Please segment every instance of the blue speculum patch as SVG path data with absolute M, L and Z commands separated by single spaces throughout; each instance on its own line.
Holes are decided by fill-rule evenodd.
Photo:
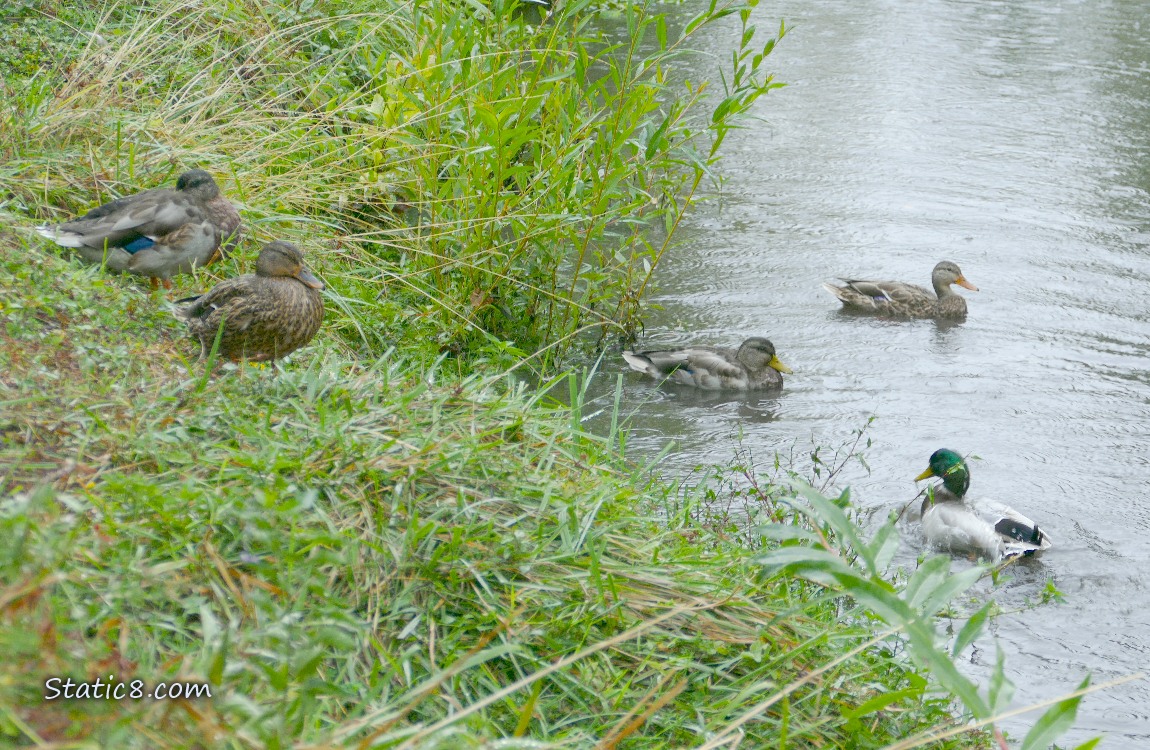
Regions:
M 123 249 L 131 254 L 133 254 L 141 250 L 154 246 L 155 242 L 151 239 L 147 237 L 140 237 L 123 246 Z

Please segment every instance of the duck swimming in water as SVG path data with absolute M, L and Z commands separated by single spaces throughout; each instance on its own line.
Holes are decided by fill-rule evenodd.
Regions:
M 764 390 L 781 388 L 783 384 L 782 372 L 790 374 L 791 370 L 778 359 L 773 342 L 761 337 L 753 337 L 746 340 L 736 349 L 707 346 L 696 346 L 679 349 L 638 352 L 624 351 L 621 355 L 632 369 L 645 373 L 661 381 L 667 381 L 707 390 Z
M 942 484 L 927 489 L 926 499 L 922 502 L 921 526 L 928 542 L 939 549 L 960 554 L 975 554 L 995 562 L 1048 549 L 1052 546 L 1051 538 L 1030 519 L 1006 505 L 986 500 L 967 503 L 966 496 L 971 481 L 967 464 L 957 452 L 945 448 L 934 451 L 929 460 L 929 467 L 914 479 L 919 481 L 932 477 L 941 478 Z
M 942 261 L 935 266 L 932 273 L 933 294 L 923 287 L 903 282 L 840 279 L 846 286 L 823 285 L 842 302 L 844 309 L 856 312 L 872 313 L 894 317 L 958 319 L 965 318 L 967 314 L 966 300 L 951 289 L 954 284 L 973 291 L 979 290 L 965 279 L 957 264 L 950 261 Z

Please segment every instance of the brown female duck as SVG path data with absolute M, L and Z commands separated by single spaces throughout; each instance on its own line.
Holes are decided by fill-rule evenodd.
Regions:
M 177 315 L 187 322 L 190 332 L 201 342 L 201 357 L 210 352 L 218 334 L 220 355 L 230 360 L 269 361 L 283 357 L 309 342 L 319 329 L 323 316 L 323 302 L 320 291 L 325 286 L 305 267 L 302 253 L 294 244 L 275 240 L 262 249 L 256 263 L 256 273 L 225 280 L 204 295 L 180 301 L 187 304 L 177 310 Z
M 955 284 L 973 291 L 979 290 L 964 278 L 957 264 L 950 261 L 942 261 L 935 266 L 932 273 L 933 294 L 922 286 L 896 281 L 873 281 L 840 279 L 846 286 L 823 285 L 826 289 L 836 296 L 847 310 L 898 317 L 963 319 L 967 313 L 966 300 L 951 289 L 951 285 Z

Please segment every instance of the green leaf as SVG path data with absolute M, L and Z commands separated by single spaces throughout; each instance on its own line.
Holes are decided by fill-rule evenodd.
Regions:
M 953 657 L 957 657 L 964 649 L 975 641 L 982 634 L 988 621 L 993 602 L 988 602 L 970 617 L 958 633 L 951 651 Z
M 818 548 L 787 546 L 772 551 L 756 560 L 767 569 L 768 575 L 791 572 L 825 585 L 836 585 L 840 577 L 851 578 L 858 577 L 841 558 L 830 552 Z
M 817 518 L 825 523 L 848 544 L 850 548 L 863 555 L 871 572 L 876 572 L 874 567 L 873 560 L 863 554 L 869 551 L 860 536 L 858 526 L 838 507 L 830 500 L 806 484 L 801 482 L 793 484 L 793 489 L 807 501 L 815 512 Z
M 991 674 L 990 684 L 988 689 L 989 705 L 992 712 L 999 713 L 1008 706 L 1015 690 L 1014 684 L 1004 674 L 1004 655 L 1000 646 L 997 649 L 997 655 L 995 667 Z
M 1045 750 L 1062 734 L 1073 725 L 1079 704 L 1084 696 L 1078 695 L 1066 699 L 1055 704 L 1048 709 L 1029 731 L 1024 739 L 1020 750 Z M 1078 687 L 1079 691 L 1086 689 L 1091 682 L 1088 675 Z
M 469 6 L 475 11 L 477 18 L 482 19 L 489 19 L 492 15 L 491 11 L 487 7 L 477 0 L 463 0 L 464 3 Z
M 887 523 L 882 526 L 871 540 L 868 546 L 868 555 L 874 562 L 877 571 L 881 572 L 887 569 L 898 549 L 900 540 L 898 532 L 893 523 Z
M 820 543 L 820 538 L 815 532 L 801 527 L 784 524 L 771 524 L 756 529 L 757 533 L 767 539 L 775 541 L 785 541 L 800 540 L 809 541 L 815 544 Z
M 844 718 L 853 719 L 873 713 L 901 700 L 908 699 L 917 699 L 922 696 L 923 692 L 921 688 L 908 688 L 901 690 L 877 695 L 854 709 L 844 710 L 842 714 Z
M 981 567 L 975 567 L 950 575 L 936 585 L 933 590 L 923 596 L 919 607 L 925 614 L 933 616 L 951 602 L 953 598 L 966 591 L 980 579 L 984 571 Z
M 1099 736 L 1077 746 L 1074 750 L 1093 750 L 1101 741 L 1103 737 Z
M 935 555 L 924 561 L 909 579 L 903 597 L 911 607 L 917 607 L 945 578 L 949 574 L 950 558 L 942 555 Z
M 963 675 L 957 668 L 953 660 L 945 653 L 940 651 L 934 644 L 936 634 L 933 621 L 920 619 L 907 622 L 905 628 L 910 647 L 910 653 L 919 665 L 930 669 L 940 684 L 959 698 L 976 718 L 987 718 L 991 713 L 989 707 L 978 691 L 977 685 Z

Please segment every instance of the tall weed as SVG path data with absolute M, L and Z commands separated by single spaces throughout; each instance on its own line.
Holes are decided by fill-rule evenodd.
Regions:
M 10 163 L 0 174 L 0 188 L 11 194 L 8 207 L 39 219 L 57 219 L 117 195 L 162 183 L 195 164 L 232 179 L 226 190 L 243 202 L 258 240 L 285 235 L 303 242 L 332 288 L 336 330 L 363 354 L 379 354 L 397 341 L 460 357 L 462 370 L 492 362 L 504 367 L 530 355 L 546 371 L 579 342 L 635 331 L 653 272 L 673 240 L 675 228 L 718 158 L 723 137 L 755 99 L 777 85 L 763 68 L 776 39 L 761 43 L 750 20 L 751 2 L 710 2 L 675 36 L 648 4 L 625 8 L 626 43 L 610 43 L 595 28 L 587 1 L 563 5 L 535 25 L 512 3 L 409 3 L 344 0 L 329 7 L 207 0 L 194 5 L 162 0 L 128 15 L 116 4 L 91 35 L 79 37 L 75 57 L 51 75 L 20 82 L 16 108 L 0 147 Z M 704 84 L 668 84 L 675 63 L 688 53 L 692 38 L 727 19 L 739 29 L 721 92 Z

